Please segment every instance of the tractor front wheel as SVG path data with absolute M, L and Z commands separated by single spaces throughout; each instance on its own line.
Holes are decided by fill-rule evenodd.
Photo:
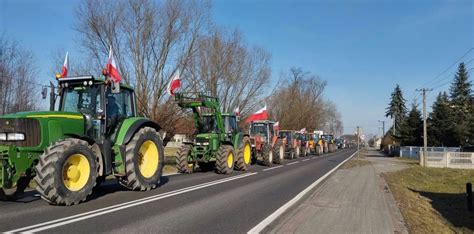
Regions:
M 234 160 L 234 155 L 235 155 L 233 147 L 230 145 L 221 145 L 217 154 L 216 163 L 216 172 L 219 174 L 231 174 L 233 171 L 235 159 Z
M 44 154 L 39 157 L 39 161 L 36 167 L 36 177 L 34 178 L 37 185 L 36 189 L 41 196 L 51 204 L 62 205 L 74 205 L 86 200 L 91 193 L 96 183 L 98 172 L 97 158 L 87 142 L 77 139 L 65 139 L 52 145 L 45 150 Z
M 246 171 L 250 165 L 252 160 L 252 148 L 251 146 L 249 137 L 244 137 L 242 141 L 242 143 L 238 151 L 236 167 L 236 169 L 242 171 Z
M 191 145 L 183 144 L 178 150 L 176 158 L 176 163 L 177 171 L 180 173 L 189 174 L 193 172 L 194 170 L 194 164 L 188 162 L 188 158 L 191 153 L 191 149 L 192 147 Z
M 125 165 L 126 175 L 121 182 L 122 185 L 130 189 L 135 190 L 145 191 L 153 189 L 159 184 L 162 173 L 164 157 L 162 142 L 156 130 L 149 127 L 144 127 L 137 132 L 132 139 L 126 146 L 125 155 L 126 160 Z

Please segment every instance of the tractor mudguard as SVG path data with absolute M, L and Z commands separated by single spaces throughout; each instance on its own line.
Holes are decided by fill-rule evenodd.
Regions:
M 136 132 L 140 129 L 144 127 L 149 127 L 154 128 L 158 133 L 161 129 L 161 127 L 156 123 L 148 119 L 141 117 L 133 117 L 135 118 L 131 118 L 124 120 L 120 127 L 120 129 L 115 142 L 116 145 L 124 145 L 130 142 L 130 141 Z

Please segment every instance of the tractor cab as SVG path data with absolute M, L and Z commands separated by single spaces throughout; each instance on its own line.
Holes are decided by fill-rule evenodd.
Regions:
M 71 112 L 83 114 L 86 124 L 85 134 L 89 137 L 97 141 L 103 141 L 102 137 L 105 136 L 109 138 L 116 133 L 116 129 L 121 122 L 125 119 L 136 116 L 135 102 L 133 89 L 126 85 L 122 84 L 118 92 L 112 91 L 113 87 L 109 85 L 102 79 L 98 79 L 92 76 L 82 76 L 78 77 L 72 77 L 58 78 L 59 88 L 59 96 L 60 98 L 58 110 L 62 112 Z
M 293 131 L 287 130 L 280 130 L 279 133 L 279 138 L 283 139 L 283 143 L 286 144 L 287 144 L 291 142 L 293 142 L 293 138 L 294 136 Z
M 272 138 L 275 134 L 274 127 L 273 128 L 274 122 L 272 121 L 264 120 L 261 120 L 257 121 L 253 121 L 250 125 L 249 134 L 251 138 L 257 136 L 257 135 L 263 138 L 262 140 L 265 142 L 268 142 L 268 140 L 272 140 Z

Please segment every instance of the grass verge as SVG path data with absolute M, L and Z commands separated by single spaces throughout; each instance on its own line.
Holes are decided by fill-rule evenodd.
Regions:
M 364 149 L 360 151 L 359 152 L 355 157 L 354 157 L 350 160 L 341 166 L 341 169 L 348 169 L 356 167 L 359 167 L 372 164 L 371 163 L 371 162 L 365 159 L 367 156 L 367 151 L 368 150 Z
M 411 233 L 473 233 L 474 229 L 474 212 L 467 212 L 465 190 L 465 184 L 468 182 L 474 182 L 474 170 L 468 170 L 441 168 L 429 168 L 418 166 L 416 162 L 412 160 L 405 163 L 412 165 L 410 168 L 395 172 L 385 173 L 384 177 L 388 184 L 392 193 L 396 200 L 410 232 Z

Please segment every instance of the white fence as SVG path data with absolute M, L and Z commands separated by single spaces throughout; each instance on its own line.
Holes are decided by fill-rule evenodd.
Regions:
M 425 161 L 425 166 L 429 167 L 446 168 L 469 169 L 474 169 L 474 153 L 468 152 L 429 152 L 428 150 Z M 424 154 L 421 150 L 420 155 Z
M 415 159 L 419 159 L 420 157 L 420 153 L 423 149 L 423 147 L 415 146 L 401 146 L 399 152 L 399 156 L 401 157 Z M 458 152 L 460 151 L 460 147 L 427 147 L 427 151 L 430 152 Z

